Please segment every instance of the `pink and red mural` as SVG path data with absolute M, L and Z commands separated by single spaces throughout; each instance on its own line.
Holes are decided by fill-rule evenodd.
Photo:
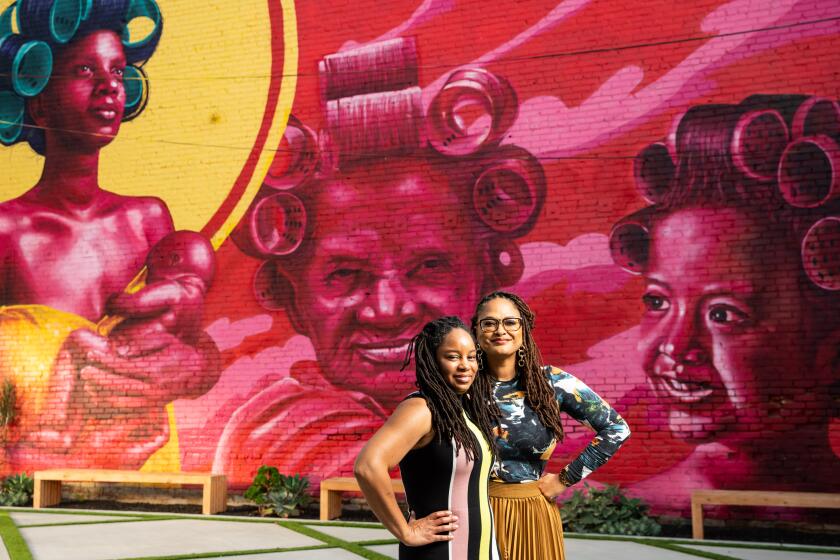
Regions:
M 616 458 L 594 476 L 599 483 L 619 483 L 663 513 L 685 514 L 692 488 L 840 491 L 835 475 L 840 459 L 840 111 L 840 6 L 824 0 L 667 2 L 524 1 L 489 11 L 486 2 L 446 0 L 335 3 L 249 2 L 259 23 L 231 27 L 229 6 L 199 18 L 181 2 L 21 0 L 3 4 L 0 34 L 0 162 L 0 372 L 16 388 L 15 419 L 3 429 L 3 473 L 60 465 L 225 472 L 234 486 L 246 486 L 262 463 L 314 479 L 350 474 L 355 453 L 413 385 L 411 371 L 400 371 L 408 341 L 426 321 L 445 313 L 469 318 L 480 295 L 503 286 L 527 298 L 537 312 L 537 340 L 547 361 L 575 373 L 621 411 L 635 434 Z M 558 468 L 591 437 L 586 427 L 570 424 L 551 464 Z

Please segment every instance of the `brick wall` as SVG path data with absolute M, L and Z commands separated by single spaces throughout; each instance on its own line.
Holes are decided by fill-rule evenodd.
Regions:
M 16 389 L 16 414 L 5 430 L 4 472 L 69 466 L 219 470 L 244 487 L 263 462 L 319 479 L 350 472 L 355 453 L 413 385 L 412 373 L 399 371 L 407 341 L 428 320 L 442 314 L 470 316 L 481 294 L 502 287 L 523 295 L 537 313 L 536 337 L 544 359 L 579 376 L 623 414 L 634 434 L 617 456 L 590 480 L 621 484 L 662 512 L 684 513 L 691 487 L 836 491 L 840 446 L 837 416 L 840 192 L 835 173 L 840 156 L 839 8 L 830 1 L 574 2 L 525 1 L 489 7 L 487 2 L 247 2 L 234 5 L 159 1 L 165 27 L 153 55 L 122 44 L 113 32 L 79 33 L 65 48 L 52 41 L 53 73 L 43 93 L 26 98 L 5 77 L 0 167 L 0 368 Z M 143 114 L 118 128 L 107 104 L 122 88 L 112 73 L 126 55 L 149 79 L 126 73 L 129 97 L 142 82 Z M 567 436 L 549 466 L 561 469 L 591 438 L 591 432 L 566 415 Z M 117 298 L 146 265 L 146 289 Z M 46 159 L 24 142 L 45 128 Z M 133 41 L 155 28 L 150 20 L 131 23 Z M 199 231 L 207 241 L 171 230 Z M 40 39 L 27 27 L 23 39 Z

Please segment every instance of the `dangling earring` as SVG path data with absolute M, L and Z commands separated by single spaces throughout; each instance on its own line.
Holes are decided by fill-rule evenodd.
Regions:
M 476 352 L 476 359 L 479 371 L 480 370 L 484 368 L 482 356 L 482 351 L 483 350 L 479 349 Z
M 525 353 L 524 349 L 521 345 L 520 347 L 517 351 L 518 358 L 517 365 L 520 367 L 524 368 L 525 366 Z

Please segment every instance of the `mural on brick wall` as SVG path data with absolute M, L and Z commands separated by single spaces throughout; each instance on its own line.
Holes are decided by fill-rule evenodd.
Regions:
M 246 485 L 262 463 L 314 479 L 347 474 L 361 445 L 413 385 L 411 369 L 401 370 L 408 340 L 427 321 L 444 313 L 469 318 L 481 294 L 504 286 L 526 297 L 537 312 L 537 338 L 546 361 L 575 373 L 621 411 L 635 434 L 617 457 L 592 477 L 598 482 L 619 482 L 663 512 L 685 512 L 691 487 L 837 491 L 840 318 L 840 199 L 835 172 L 840 156 L 840 83 L 836 76 L 840 8 L 824 0 L 714 1 L 676 7 L 671 3 L 520 2 L 501 17 L 477 1 L 357 2 L 322 7 L 284 1 L 282 14 L 263 6 L 265 28 L 242 30 L 220 24 L 213 43 L 188 9 L 170 3 L 92 1 L 65 45 L 43 21 L 49 1 L 17 3 L 21 21 L 0 47 L 3 142 L 14 170 L 0 187 L 2 244 L 0 368 L 16 385 L 20 414 L 5 432 L 5 471 L 72 465 L 224 471 L 236 487 Z M 549 468 L 560 469 L 592 436 L 585 427 L 570 424 Z M 107 22 L 108 8 L 146 22 L 140 39 Z M 40 85 L 25 80 L 44 59 L 42 43 L 52 55 L 52 77 Z M 196 72 L 174 45 L 204 40 Z M 123 70 L 109 90 L 108 67 Z M 24 139 L 46 157 L 31 156 Z
M 215 277 L 215 252 L 207 236 L 190 230 L 177 230 L 165 197 L 173 187 L 150 188 L 148 196 L 132 196 L 106 190 L 100 180 L 100 151 L 115 141 L 123 124 L 140 116 L 148 106 L 150 83 L 146 69 L 163 35 L 163 14 L 155 0 L 77 1 L 30 0 L 10 4 L 0 15 L 0 71 L 2 75 L 0 139 L 4 145 L 37 153 L 40 177 L 0 205 L 0 369 L 7 384 L 6 401 L 15 418 L 4 432 L 5 470 L 31 470 L 51 465 L 139 468 L 171 440 L 167 402 L 202 394 L 215 384 L 221 369 L 219 351 L 203 326 L 204 298 Z M 19 172 L 25 165 L 19 156 L 5 171 Z

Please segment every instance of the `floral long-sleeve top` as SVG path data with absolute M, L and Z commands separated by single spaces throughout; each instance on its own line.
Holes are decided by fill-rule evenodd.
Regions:
M 506 482 L 526 482 L 538 480 L 542 475 L 557 443 L 553 433 L 544 426 L 526 401 L 521 379 L 518 375 L 514 380 L 494 382 L 495 397 L 502 414 L 498 428 L 497 437 L 499 453 L 492 471 L 492 478 Z M 630 435 L 629 427 L 619 414 L 605 401 L 584 383 L 574 376 L 557 368 L 546 366 L 545 372 L 549 382 L 553 388 L 561 411 L 567 413 L 581 423 L 593 429 L 597 434 L 584 450 L 566 467 L 565 478 L 569 484 L 574 484 L 587 476 L 609 460 Z

